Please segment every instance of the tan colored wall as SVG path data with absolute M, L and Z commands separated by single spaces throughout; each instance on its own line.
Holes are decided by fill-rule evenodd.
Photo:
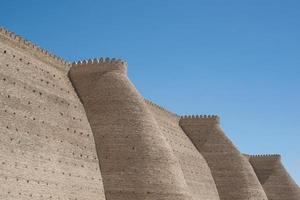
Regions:
M 263 155 L 261 156 L 250 156 L 249 160 L 253 167 L 266 193 L 269 199 L 270 200 L 300 200 L 300 192 L 298 186 L 290 176 L 282 164 L 280 155 Z
M 146 101 L 148 107 L 154 116 L 159 126 L 161 131 L 165 136 L 168 142 L 171 146 L 175 155 L 179 161 L 181 167 L 184 174 L 184 177 L 194 200 L 204 199 L 209 200 L 219 200 L 219 197 L 216 186 L 209 168 L 206 161 L 183 131 L 179 125 L 179 121 L 180 117 L 161 108 L 154 104 L 149 101 Z
M 198 150 L 199 150 L 206 160 L 210 168 L 218 190 L 219 194 L 221 200 L 266 200 L 267 198 L 247 158 L 242 155 L 225 135 L 219 125 L 219 118 L 215 116 L 210 117 L 204 116 L 200 116 L 192 117 L 190 116 L 181 118 L 179 124 L 192 141 Z
M 100 166 L 104 183 L 105 193 L 107 200 L 187 200 L 192 199 L 190 195 L 180 166 L 169 145 L 143 100 L 141 96 L 127 77 L 126 68 L 126 64 L 118 60 L 89 60 L 88 62 L 74 64 L 70 71 L 70 77 L 73 84 L 83 103 L 93 131 L 100 161 Z
M 68 77 L 71 64 L 12 33 L 0 27 L 0 199 L 11 200 L 59 199 L 64 200 L 194 200 L 202 199 L 213 200 L 267 200 L 267 195 L 270 200 L 300 200 L 300 190 L 284 168 L 278 155 L 266 156 L 243 156 L 221 130 L 218 117 L 179 117 L 152 103 L 143 99 L 128 78 L 126 64 L 119 60 L 92 60 L 74 64 L 69 74 L 76 89 L 85 107 L 81 103 Z
M 46 53 L 36 49 L 33 45 L 15 38 L 12 34 L 0 29 L 0 36 L 0 153 L 0 199 L 7 200 L 63 199 L 74 200 L 105 200 L 104 192 L 92 133 L 83 108 L 74 91 L 67 76 L 69 66 L 65 63 L 50 56 Z

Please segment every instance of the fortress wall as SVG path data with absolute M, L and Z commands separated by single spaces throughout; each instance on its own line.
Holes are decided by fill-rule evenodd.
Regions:
M 183 131 L 179 125 L 179 121 L 180 117 L 174 114 L 169 112 L 162 108 L 156 105 L 151 102 L 146 100 L 147 106 L 154 116 L 159 126 L 161 131 L 165 136 L 167 140 L 171 146 L 173 151 L 180 163 L 186 181 L 194 200 L 204 199 L 209 200 L 218 200 L 219 198 L 218 192 L 210 170 L 206 161 Z
M 206 160 L 210 168 L 219 193 L 220 199 L 223 200 L 266 200 L 267 198 L 251 166 L 246 157 L 241 154 L 223 132 L 219 125 L 219 118 L 216 116 L 190 116 L 186 117 L 182 117 L 179 122 L 184 131 L 189 137 L 196 147 Z
M 300 200 L 300 192 L 297 184 L 293 180 L 288 173 L 282 164 L 280 155 L 259 155 L 257 156 L 250 156 L 249 159 L 269 199 L 270 200 Z
M 68 64 L 51 57 L 47 53 L 39 51 L 32 53 L 32 44 L 19 43 L 14 38 L 10 38 L 7 32 L 3 33 L 3 28 L 0 32 L 0 149 L 0 199 L 13 200 L 21 199 L 26 200 L 44 199 L 95 200 L 105 200 L 104 193 L 93 136 L 83 108 L 67 76 Z
M 189 193 L 182 171 L 177 159 L 174 155 L 165 137 L 161 132 L 155 120 L 145 104 L 144 100 L 127 77 L 126 64 L 122 60 L 98 59 L 73 64 L 69 75 L 73 84 L 83 103 L 92 128 L 100 161 L 100 166 L 107 200 L 191 200 L 192 198 Z
M 67 62 L 61 58 L 44 49 L 33 43 L 14 33 L 2 27 L 0 27 L 0 31 L 1 37 L 3 40 L 1 41 L 9 46 L 17 48 L 23 51 L 24 52 L 28 52 L 32 58 L 38 59 L 39 61 L 42 57 L 42 61 L 45 62 L 53 67 L 65 72 L 68 72 L 70 67 L 70 63 Z

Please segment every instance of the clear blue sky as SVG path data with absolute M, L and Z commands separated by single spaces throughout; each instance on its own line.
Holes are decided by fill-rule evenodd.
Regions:
M 129 76 L 143 96 L 179 114 L 217 114 L 221 116 L 223 129 L 242 152 L 253 154 L 280 153 L 287 169 L 300 185 L 300 45 L 300 1 L 294 0 L 226 0 L 118 0 L 93 0 L 76 1 L 72 0 L 51 0 L 45 1 L 35 0 L 2 0 L 0 10 L 0 24 L 64 58 L 70 61 L 96 57 L 114 57 L 126 59 L 129 64 Z

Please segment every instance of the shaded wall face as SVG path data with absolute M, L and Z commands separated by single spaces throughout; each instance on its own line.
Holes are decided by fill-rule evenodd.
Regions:
M 223 200 L 266 200 L 267 198 L 248 160 L 242 155 L 240 153 L 219 127 L 219 123 L 217 118 L 184 118 L 180 120 L 180 124 L 184 131 L 190 138 L 194 144 L 206 160 L 210 168 L 219 193 L 220 199 Z
M 290 176 L 284 167 L 281 162 L 280 156 L 276 155 L 269 156 L 251 156 L 249 160 L 253 167 L 266 193 L 269 199 L 270 200 L 300 200 L 300 192 L 298 186 Z
M 142 97 L 128 79 L 126 73 L 125 67 L 122 63 L 113 61 L 103 61 L 99 63 L 91 63 L 73 66 L 70 71 L 70 77 L 85 107 L 94 135 L 98 153 L 100 160 L 100 164 L 104 185 L 105 193 L 107 200 L 153 200 L 157 199 L 168 200 L 187 200 L 191 199 L 182 171 L 179 164 L 163 134 L 160 131 L 153 117 L 147 108 Z M 107 70 L 110 66 L 111 70 Z
M 152 114 L 154 115 L 162 133 L 164 134 L 168 142 L 171 146 L 179 162 L 181 167 L 187 184 L 192 195 L 194 200 L 202 199 L 211 200 L 219 200 L 219 197 L 216 186 L 209 168 L 206 161 L 183 131 L 179 125 L 179 117 L 167 112 L 148 102 L 147 105 Z
M 0 199 L 12 200 L 21 199 L 72 199 L 101 200 L 105 199 L 99 167 L 94 144 L 93 136 L 83 108 L 74 91 L 64 70 L 60 70 L 53 65 L 41 61 L 25 50 L 19 49 L 17 44 L 10 42 L 0 34 L 0 151 Z

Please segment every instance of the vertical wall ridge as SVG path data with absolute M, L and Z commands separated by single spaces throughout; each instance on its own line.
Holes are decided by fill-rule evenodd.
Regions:
M 179 164 L 171 149 L 163 135 L 160 131 L 156 122 L 145 104 L 144 100 L 127 77 L 127 70 L 125 62 L 114 60 L 106 59 L 104 60 L 90 60 L 74 64 L 70 71 L 69 76 L 84 105 L 95 139 L 106 196 L 107 200 L 136 200 L 153 199 L 176 200 L 190 200 L 191 198 Z
M 179 121 L 180 117 L 153 103 L 149 101 L 145 101 L 148 107 L 158 124 L 161 131 L 165 136 L 168 142 L 172 148 L 174 154 L 178 160 L 184 175 L 187 185 L 194 200 L 204 199 L 207 200 L 220 200 L 216 186 L 209 167 L 206 161 L 199 151 L 195 147 L 191 141 L 179 125 Z

